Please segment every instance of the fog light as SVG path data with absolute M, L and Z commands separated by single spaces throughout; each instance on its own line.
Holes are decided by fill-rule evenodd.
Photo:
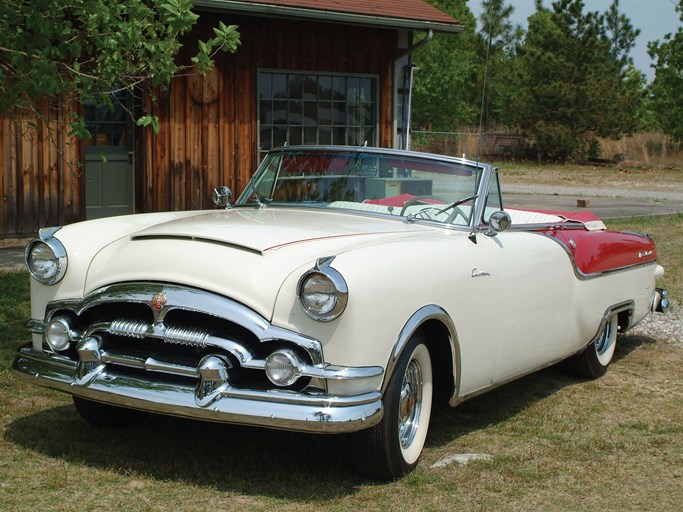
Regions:
M 65 350 L 69 347 L 71 339 L 71 331 L 69 323 L 67 319 L 63 317 L 59 317 L 51 320 L 47 325 L 45 329 L 45 339 L 50 348 L 55 351 L 61 351 Z
M 278 386 L 288 386 L 295 382 L 300 377 L 300 369 L 303 365 L 297 356 L 291 350 L 279 350 L 269 355 L 266 360 L 265 367 L 266 374 L 269 380 L 274 384 Z

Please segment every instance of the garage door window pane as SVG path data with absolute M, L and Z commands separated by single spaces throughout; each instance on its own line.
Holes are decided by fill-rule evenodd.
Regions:
M 260 71 L 258 77 L 260 147 L 262 152 L 285 143 L 292 144 L 359 144 L 377 145 L 378 79 L 373 76 L 320 74 L 293 72 Z

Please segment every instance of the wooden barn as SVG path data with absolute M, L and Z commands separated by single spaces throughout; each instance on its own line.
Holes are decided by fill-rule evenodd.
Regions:
M 184 63 L 194 51 L 193 39 L 208 39 L 218 21 L 238 25 L 242 44 L 234 54 L 218 54 L 215 69 L 206 75 L 180 76 L 158 91 L 156 104 L 145 98 L 116 98 L 137 112 L 159 116 L 160 128 L 158 135 L 150 128 L 138 129 L 122 108 L 99 105 L 62 105 L 57 109 L 45 109 L 47 121 L 35 130 L 32 119 L 16 120 L 0 119 L 0 184 L 3 196 L 0 236 L 31 234 L 43 227 L 126 213 L 209 208 L 212 187 L 227 184 L 236 195 L 243 189 L 267 149 L 284 144 L 338 144 L 404 147 L 410 114 L 411 60 L 415 44 L 427 44 L 433 31 L 459 32 L 462 28 L 457 21 L 421 0 L 195 0 L 195 10 L 201 17 L 194 33 L 185 44 L 187 55 L 178 56 Z M 93 138 L 78 141 L 53 128 L 71 111 L 82 112 Z

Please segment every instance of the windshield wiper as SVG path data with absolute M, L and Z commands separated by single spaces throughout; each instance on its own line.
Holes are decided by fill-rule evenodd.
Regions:
M 479 194 L 475 194 L 475 195 L 464 198 L 448 204 L 444 207 L 438 210 L 436 215 L 444 213 L 465 203 L 473 200 L 477 198 Z M 423 218 L 430 219 L 430 217 L 425 213 L 426 211 L 437 207 L 437 205 L 428 205 L 421 210 L 417 212 L 410 214 L 406 216 L 406 222 L 412 222 L 418 218 Z M 463 213 L 463 218 L 467 221 L 468 225 L 470 219 L 465 217 Z
M 475 194 L 475 195 L 458 200 L 449 204 L 436 212 L 439 214 L 445 213 L 445 212 L 461 205 L 466 202 L 471 201 L 477 198 L 478 198 L 478 194 Z

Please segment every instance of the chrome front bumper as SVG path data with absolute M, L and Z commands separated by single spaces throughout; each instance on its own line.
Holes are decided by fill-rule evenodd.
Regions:
M 351 396 L 334 396 L 278 390 L 259 391 L 236 389 L 227 384 L 217 387 L 208 398 L 200 387 L 171 381 L 157 381 L 120 373 L 103 365 L 94 369 L 79 379 L 78 364 L 71 359 L 54 354 L 35 351 L 30 344 L 20 348 L 12 366 L 18 374 L 32 383 L 103 403 L 169 415 L 219 422 L 241 424 L 315 433 L 347 433 L 370 427 L 379 422 L 383 414 L 380 391 Z

